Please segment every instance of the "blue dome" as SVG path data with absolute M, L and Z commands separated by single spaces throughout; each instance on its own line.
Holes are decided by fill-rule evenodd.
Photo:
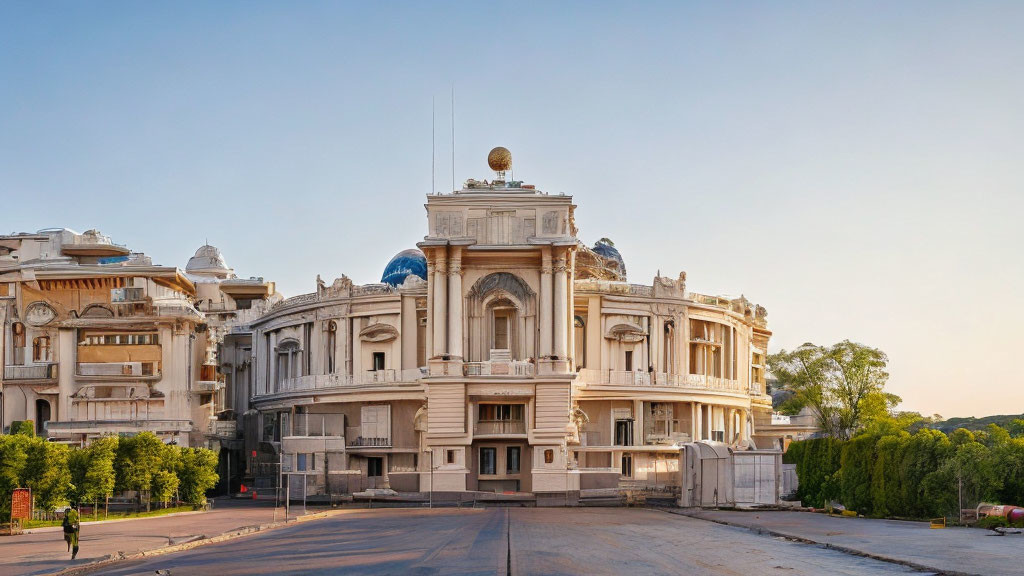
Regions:
M 626 267 L 623 258 L 617 249 L 603 239 L 595 243 L 592 249 L 594 252 L 603 257 L 617 262 L 623 277 L 626 277 Z
M 424 255 L 419 249 L 408 249 L 399 253 L 392 258 L 387 265 L 381 278 L 381 282 L 394 286 L 398 286 L 404 283 L 404 282 L 409 275 L 414 275 L 426 281 L 427 271 L 427 263 Z

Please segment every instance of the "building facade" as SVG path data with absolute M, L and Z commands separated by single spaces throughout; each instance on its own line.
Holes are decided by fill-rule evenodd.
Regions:
M 202 314 L 193 305 L 197 288 L 181 271 L 173 267 L 155 266 L 144 254 L 134 253 L 93 229 L 81 234 L 61 228 L 36 233 L 0 236 L 0 319 L 3 363 L 2 398 L 3 427 L 7 431 L 14 421 L 34 421 L 37 434 L 59 441 L 81 444 L 104 434 L 131 434 L 150 430 L 168 441 L 190 446 L 203 444 L 204 424 L 212 418 L 217 385 L 215 374 L 202 366 L 207 334 Z
M 496 176 L 492 182 L 469 180 L 461 190 L 426 197 L 427 233 L 415 249 L 402 252 L 387 265 L 380 284 L 355 285 L 345 276 L 328 285 L 318 280 L 317 291 L 277 302 L 252 325 L 253 410 L 258 413 L 258 456 L 249 468 L 286 475 L 293 494 L 337 494 L 384 487 L 399 491 L 532 493 L 538 498 L 573 498 L 583 490 L 634 485 L 680 487 L 680 446 L 701 439 L 740 448 L 774 447 L 778 438 L 757 423 L 771 421 L 771 398 L 766 394 L 764 360 L 769 340 L 765 309 L 746 301 L 687 292 L 685 273 L 674 278 L 656 277 L 650 285 L 627 283 L 625 261 L 607 238 L 588 248 L 579 241 L 572 196 L 542 193 L 533 186 L 504 178 L 512 160 L 507 150 L 495 149 L 487 159 Z

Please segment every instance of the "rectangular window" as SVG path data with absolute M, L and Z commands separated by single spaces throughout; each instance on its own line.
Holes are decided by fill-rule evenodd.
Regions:
M 367 477 L 381 477 L 383 474 L 383 457 L 367 457 Z
M 391 430 L 390 423 L 390 405 L 372 405 L 361 407 L 360 434 L 364 441 L 376 446 L 385 446 L 390 445 L 390 434 Z
M 624 477 L 632 477 L 633 473 L 632 456 L 629 454 L 623 454 L 621 462 L 621 470 L 620 474 Z
M 311 471 L 315 470 L 315 454 L 300 453 L 296 455 L 296 471 Z
M 478 408 L 479 421 L 523 421 L 523 412 L 524 406 L 521 404 L 480 404 Z
M 633 419 L 628 419 L 626 420 L 617 420 L 615 427 L 615 445 L 622 446 L 629 446 L 633 445 Z
M 277 428 L 277 413 L 273 412 L 266 412 L 262 414 L 263 428 L 263 441 L 275 441 L 277 434 L 276 432 Z
M 492 447 L 482 447 L 479 452 L 480 460 L 479 475 L 496 475 L 496 448 Z
M 38 337 L 33 340 L 33 362 L 49 362 L 51 358 L 50 349 L 50 339 L 47 335 L 46 336 Z
M 633 351 L 625 351 L 625 371 L 633 371 Z
M 385 352 L 373 352 L 373 371 L 380 371 L 385 370 Z
M 518 474 L 520 471 L 520 464 L 521 448 L 519 447 L 510 446 L 506 448 L 506 474 Z
M 670 436 L 674 431 L 674 405 L 670 403 L 656 402 L 650 403 L 650 416 L 652 424 L 648 429 L 648 433 L 656 436 L 665 437 Z
M 455 464 L 456 462 L 455 450 L 454 450 L 448 449 L 450 450 L 446 450 L 446 463 L 449 464 Z
M 725 433 L 723 430 L 711 431 L 711 441 L 724 442 L 725 440 Z

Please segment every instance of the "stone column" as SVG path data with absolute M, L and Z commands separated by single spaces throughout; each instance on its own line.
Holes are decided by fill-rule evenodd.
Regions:
M 461 359 L 463 355 L 463 311 L 461 253 L 461 247 L 452 247 L 448 276 L 449 280 L 448 309 L 448 351 L 453 357 Z
M 639 400 L 634 400 L 633 414 L 634 422 L 634 445 L 639 446 L 644 445 L 646 441 L 644 428 L 645 424 L 643 406 L 643 401 Z
M 550 247 L 545 246 L 542 250 L 541 285 L 538 311 L 540 331 L 538 356 L 549 356 L 552 352 L 552 264 Z
M 427 308 L 425 338 L 425 360 L 429 360 L 434 355 L 433 332 L 433 328 L 434 324 L 432 310 L 434 306 L 434 293 L 435 275 L 436 267 L 430 250 L 424 250 L 427 256 L 427 278 L 428 282 L 427 289 Z
M 700 421 L 699 416 L 700 410 L 699 403 L 691 402 L 691 441 L 695 441 L 699 440 Z
M 277 381 L 277 331 L 270 333 L 268 340 L 268 354 L 270 359 L 268 373 L 268 377 L 266 385 L 266 393 L 273 393 L 277 391 L 276 383 Z
M 553 319 L 554 325 L 554 354 L 560 359 L 567 358 L 567 331 L 568 317 L 567 306 L 568 302 L 567 281 L 567 267 L 565 255 L 563 253 L 554 259 L 554 315 Z
M 436 248 L 434 284 L 433 294 L 434 298 L 433 323 L 433 332 L 434 356 L 440 356 L 447 352 L 446 326 L 447 314 L 447 265 L 444 247 Z

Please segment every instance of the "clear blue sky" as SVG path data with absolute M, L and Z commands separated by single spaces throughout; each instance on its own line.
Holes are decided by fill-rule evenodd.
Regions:
M 448 99 L 451 82 L 456 85 L 456 179 L 487 178 L 486 152 L 498 144 L 512 149 L 516 176 L 545 190 L 575 195 L 582 239 L 612 238 L 625 256 L 632 281 L 649 283 L 657 270 L 672 276 L 686 269 L 691 290 L 745 296 L 768 307 L 775 349 L 849 338 L 882 348 L 891 356 L 891 389 L 905 398 L 904 408 L 950 416 L 1024 411 L 1020 287 L 1023 283 L 1021 214 L 1024 207 L 1024 2 L 735 3 L 299 3 L 3 2 L 0 7 L 0 231 L 30 231 L 53 226 L 100 230 L 165 264 L 182 266 L 205 238 L 219 247 L 239 274 L 267 276 L 289 295 L 313 290 L 315 275 L 377 282 L 387 259 L 425 234 L 424 195 L 430 191 L 430 98 L 438 97 L 438 190 L 451 188 Z

